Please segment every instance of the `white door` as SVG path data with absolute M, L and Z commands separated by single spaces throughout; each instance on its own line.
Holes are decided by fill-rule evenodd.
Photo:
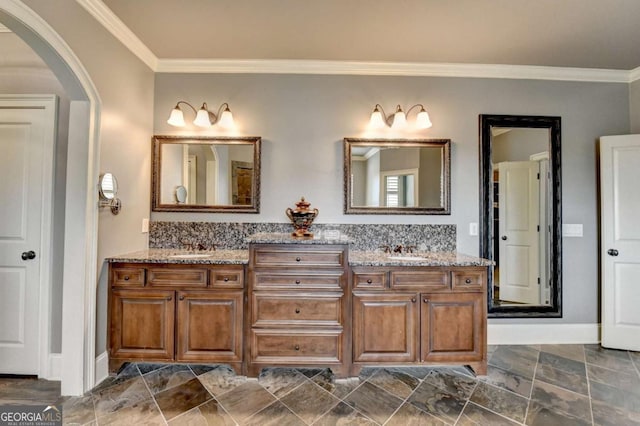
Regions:
M 43 283 L 49 285 L 49 278 L 40 274 L 48 274 L 48 262 L 41 262 L 42 255 L 50 256 L 50 249 L 42 245 L 49 243 L 50 222 L 47 226 L 42 219 L 47 216 L 50 221 L 55 116 L 55 97 L 49 97 L 49 106 L 34 108 L 28 101 L 22 104 L 18 101 L 0 99 L 0 373 L 19 374 L 38 374 L 40 370 L 41 352 L 40 341 L 41 315 L 48 317 L 48 293 L 41 295 Z
M 601 251 L 602 273 L 601 291 L 602 307 L 602 345 L 606 347 L 640 351 L 640 263 L 640 192 L 637 187 L 640 180 L 640 135 L 601 137 L 600 142 L 601 186 Z
M 540 304 L 539 277 L 539 239 L 538 235 L 539 217 L 539 186 L 538 181 L 539 167 L 538 162 L 533 161 L 499 162 L 499 297 L 500 301 L 533 304 Z

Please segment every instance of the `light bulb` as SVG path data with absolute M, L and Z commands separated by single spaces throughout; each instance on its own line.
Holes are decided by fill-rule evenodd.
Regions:
M 205 103 L 197 113 L 196 117 L 194 120 L 194 125 L 205 128 L 210 127 L 212 125 L 210 120 L 209 119 L 209 113 L 207 109 L 206 108 Z
M 169 118 L 167 121 L 167 123 L 173 126 L 182 127 L 186 126 L 185 125 L 184 116 L 182 111 L 181 110 L 177 104 L 176 107 L 172 110 Z

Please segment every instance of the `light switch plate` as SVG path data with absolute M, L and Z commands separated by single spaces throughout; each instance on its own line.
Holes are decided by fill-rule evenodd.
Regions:
M 562 226 L 563 232 L 563 236 L 566 237 L 583 237 L 583 224 L 563 224 Z
M 149 219 L 147 218 L 143 218 L 142 221 L 142 233 L 148 233 L 149 231 Z
M 477 236 L 478 234 L 478 223 L 470 223 L 469 226 L 469 235 L 472 236 Z

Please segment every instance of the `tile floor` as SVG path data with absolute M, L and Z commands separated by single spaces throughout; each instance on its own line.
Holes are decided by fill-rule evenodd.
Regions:
M 0 404 L 29 402 L 38 403 L 63 401 L 64 424 L 231 425 L 475 425 L 640 425 L 640 353 L 602 349 L 597 345 L 540 345 L 536 346 L 504 346 L 490 347 L 488 375 L 477 379 L 463 367 L 366 368 L 359 378 L 336 380 L 328 370 L 293 369 L 265 369 L 257 380 L 235 375 L 227 366 L 136 364 L 129 364 L 116 376 L 110 377 L 83 397 L 59 398 L 59 383 L 39 380 L 0 379 Z

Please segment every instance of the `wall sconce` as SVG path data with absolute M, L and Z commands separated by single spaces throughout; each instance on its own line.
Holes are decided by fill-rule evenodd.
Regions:
M 400 130 L 408 128 L 407 116 L 415 109 L 419 107 L 420 109 L 417 114 L 414 127 L 418 129 L 426 129 L 432 127 L 432 123 L 427 112 L 422 104 L 417 104 L 410 107 L 405 114 L 400 105 L 397 105 L 395 113 L 389 116 L 386 115 L 381 105 L 380 104 L 376 104 L 370 119 L 370 128 L 379 129 L 389 126 L 395 130 Z
M 112 214 L 116 215 L 120 212 L 121 206 L 121 200 L 116 197 L 118 190 L 118 186 L 117 181 L 114 175 L 110 173 L 103 173 L 99 179 L 99 207 L 110 207 Z
M 173 126 L 180 127 L 185 127 L 184 115 L 180 107 L 180 103 L 188 106 L 193 110 L 196 115 L 194 121 L 193 120 L 194 125 L 205 128 L 208 128 L 215 124 L 222 128 L 230 128 L 234 126 L 234 121 L 228 103 L 223 103 L 219 108 L 216 114 L 210 111 L 206 103 L 203 103 L 201 108 L 197 111 L 192 105 L 185 101 L 178 101 L 171 113 L 167 123 Z

